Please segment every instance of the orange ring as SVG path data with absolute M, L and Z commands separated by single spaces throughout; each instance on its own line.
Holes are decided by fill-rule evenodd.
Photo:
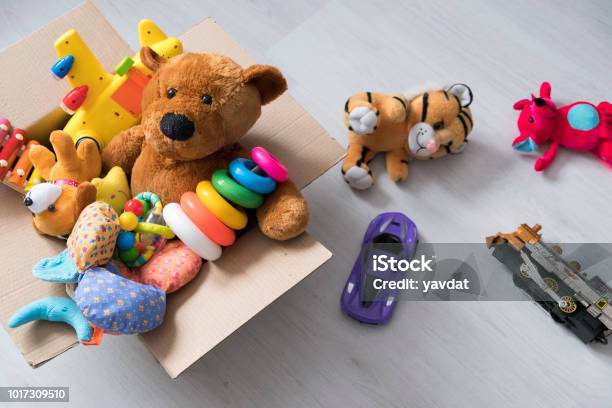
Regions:
M 182 195 L 180 202 L 181 208 L 192 222 L 209 238 L 218 245 L 225 246 L 229 246 L 233 244 L 235 240 L 235 232 L 224 224 L 207 208 L 203 205 L 194 192 L 187 192 Z

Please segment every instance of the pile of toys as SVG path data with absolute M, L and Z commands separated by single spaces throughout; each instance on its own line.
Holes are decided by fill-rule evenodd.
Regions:
M 308 218 L 306 201 L 288 177 L 287 168 L 263 147 L 254 148 L 248 161 L 234 144 L 259 118 L 262 104 L 270 102 L 284 92 L 287 83 L 275 67 L 257 65 L 244 69 L 228 58 L 203 54 L 188 54 L 174 58 L 183 51 L 180 42 L 167 36 L 150 21 L 144 20 L 138 25 L 142 50 L 138 56 L 124 59 L 111 74 L 106 72 L 75 30 L 69 30 L 54 43 L 59 59 L 50 69 L 55 80 L 65 78 L 73 89 L 62 99 L 61 106 L 72 117 L 63 129 L 50 132 L 51 149 L 33 142 L 22 149 L 26 133 L 17 129 L 11 133 L 8 121 L 1 122 L 2 137 L 9 135 L 1 153 L 9 168 L 20 150 L 30 166 L 19 173 L 23 180 L 31 180 L 22 203 L 33 214 L 32 225 L 38 233 L 66 239 L 66 249 L 55 256 L 41 260 L 33 269 L 34 276 L 44 281 L 65 284 L 67 296 L 39 299 L 16 311 L 9 322 L 9 327 L 17 327 L 36 320 L 60 321 L 72 325 L 81 344 L 100 344 L 102 334 L 137 334 L 153 330 L 163 323 L 167 295 L 189 283 L 200 271 L 203 260 L 213 261 L 221 257 L 222 247 L 234 244 L 237 230 L 247 227 L 247 213 L 241 208 L 256 209 L 261 230 L 273 239 L 290 239 L 304 231 Z M 142 145 L 145 136 L 140 125 L 142 111 L 150 113 L 142 121 L 159 121 L 154 111 L 146 111 L 148 84 L 164 69 L 163 78 L 182 80 L 189 75 L 182 71 L 198 64 L 204 66 L 189 77 L 198 91 L 209 88 L 206 84 L 195 84 L 200 72 L 230 73 L 231 88 L 241 89 L 244 94 L 233 96 L 226 104 L 235 103 L 248 110 L 227 108 L 236 115 L 226 127 L 236 134 L 222 136 L 227 146 L 217 146 L 210 150 L 215 135 L 208 135 L 200 144 L 205 151 L 195 158 L 192 138 L 202 137 L 195 130 L 208 127 L 193 122 L 174 105 L 154 127 L 162 141 L 185 142 L 185 149 L 193 159 L 179 161 L 192 167 L 193 171 L 183 170 L 174 160 L 155 160 L 157 169 L 145 172 L 145 180 L 158 180 L 163 170 L 172 175 L 157 191 L 148 191 L 136 182 L 142 170 L 136 169 L 134 162 L 139 155 L 150 155 L 154 137 L 147 137 L 147 146 Z M 216 102 L 210 94 L 188 102 L 213 114 Z M 186 91 L 186 86 L 173 85 L 160 100 L 170 105 L 178 89 Z M 205 179 L 197 183 L 184 183 L 187 177 Z M 158 167 L 160 162 L 171 163 L 167 169 Z M 159 158 L 171 158 L 172 151 Z

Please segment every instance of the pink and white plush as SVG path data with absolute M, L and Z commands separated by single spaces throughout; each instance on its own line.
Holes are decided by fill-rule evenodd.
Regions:
M 554 160 L 559 146 L 578 151 L 590 151 L 607 164 L 612 166 L 612 103 L 602 102 L 596 106 L 588 102 L 577 102 L 558 108 L 551 98 L 551 85 L 547 82 L 542 82 L 540 89 L 540 93 L 538 97 L 532 94 L 530 99 L 522 99 L 514 104 L 514 109 L 521 111 L 518 121 L 518 126 L 520 134 L 513 142 L 513 149 L 525 152 L 533 152 L 541 145 L 547 142 L 552 142 L 545 153 L 537 159 L 534 167 L 536 171 L 542 171 L 549 167 Z

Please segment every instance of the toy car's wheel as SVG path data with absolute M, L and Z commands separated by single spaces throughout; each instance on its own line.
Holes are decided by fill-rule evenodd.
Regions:
M 523 262 L 520 266 L 520 271 L 519 273 L 521 277 L 525 279 L 529 279 L 530 278 L 528 266 L 524 263 Z
M 574 299 L 570 296 L 562 296 L 561 299 L 563 303 L 559 305 L 560 310 L 567 314 L 569 314 L 574 313 L 577 309 L 577 304 Z
M 554 279 L 549 277 L 545 277 L 547 278 L 544 278 L 544 282 L 548 285 L 548 287 L 556 293 L 558 293 L 559 289 L 559 283 Z

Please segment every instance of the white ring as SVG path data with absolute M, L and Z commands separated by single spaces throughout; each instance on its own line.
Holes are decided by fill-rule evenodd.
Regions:
M 219 258 L 222 253 L 222 248 L 204 235 L 194 223 L 190 220 L 177 203 L 170 203 L 163 207 L 163 217 L 167 225 L 183 243 L 201 257 L 209 261 L 213 261 Z

